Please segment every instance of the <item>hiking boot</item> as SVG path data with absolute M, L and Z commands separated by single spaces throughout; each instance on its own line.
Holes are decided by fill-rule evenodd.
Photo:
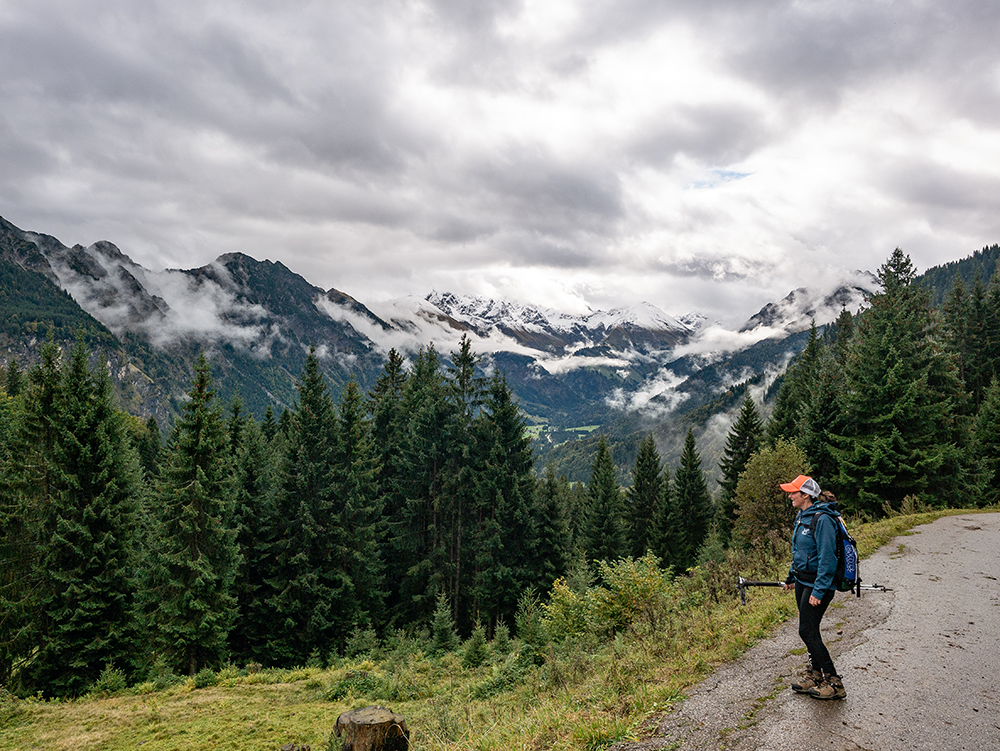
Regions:
M 792 690 L 798 693 L 808 693 L 814 687 L 818 687 L 822 681 L 823 676 L 821 671 L 808 667 L 800 672 L 799 676 L 791 685 Z
M 822 679 L 818 685 L 811 688 L 806 692 L 811 696 L 818 699 L 844 699 L 847 695 L 840 676 L 836 675 L 824 675 Z

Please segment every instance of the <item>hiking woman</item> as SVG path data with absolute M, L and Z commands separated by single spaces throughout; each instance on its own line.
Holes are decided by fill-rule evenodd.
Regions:
M 788 493 L 793 507 L 798 510 L 792 540 L 792 563 L 784 586 L 786 590 L 794 589 L 799 613 L 799 634 L 809 653 L 810 665 L 792 685 L 792 690 L 821 699 L 843 699 L 846 694 L 841 678 L 837 673 L 830 654 L 821 637 L 820 622 L 835 594 L 834 579 L 837 567 L 837 533 L 834 515 L 839 515 L 835 498 L 832 493 L 822 492 L 817 482 L 811 477 L 801 475 L 789 483 L 780 484 L 781 489 Z

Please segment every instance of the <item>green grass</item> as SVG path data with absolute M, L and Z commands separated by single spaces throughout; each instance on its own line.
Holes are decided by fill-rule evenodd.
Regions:
M 377 703 L 404 715 L 411 734 L 411 749 L 422 751 L 513 751 L 602 749 L 620 739 L 642 737 L 685 691 L 722 663 L 738 657 L 795 613 L 793 600 L 778 589 L 758 589 L 747 607 L 740 607 L 726 565 L 706 568 L 669 586 L 670 602 L 649 611 L 618 636 L 585 634 L 550 645 L 544 665 L 536 667 L 502 654 L 478 669 L 463 669 L 458 654 L 433 659 L 414 649 L 379 661 L 341 661 L 334 667 L 249 673 L 230 668 L 219 672 L 216 685 L 196 689 L 194 678 L 159 692 L 146 683 L 115 696 L 67 701 L 11 700 L 0 695 L 0 747 L 6 751 L 37 749 L 87 751 L 181 751 L 215 750 L 274 751 L 287 743 L 308 744 L 316 751 L 341 748 L 330 735 L 341 711 Z M 934 511 L 850 526 L 864 557 L 915 525 L 928 523 L 945 514 L 970 511 Z M 756 574 L 782 575 L 787 561 L 770 560 L 768 572 L 757 567 Z
M 539 424 L 535 425 L 529 425 L 525 426 L 525 434 L 533 439 L 537 439 L 544 430 L 548 429 L 548 426 L 543 424 Z

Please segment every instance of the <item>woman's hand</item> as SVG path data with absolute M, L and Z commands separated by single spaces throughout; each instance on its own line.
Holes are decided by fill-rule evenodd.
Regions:
M 811 595 L 809 599 L 809 604 L 812 606 L 818 606 L 821 604 L 821 600 Z

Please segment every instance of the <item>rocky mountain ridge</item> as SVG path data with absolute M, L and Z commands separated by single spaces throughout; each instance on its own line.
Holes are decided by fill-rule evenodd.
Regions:
M 793 331 L 834 320 L 843 306 L 858 306 L 865 291 L 859 284 L 816 293 L 800 289 L 749 318 L 736 345 L 723 342 L 726 332 L 697 312 L 674 318 L 649 302 L 622 309 L 571 315 L 515 302 L 440 292 L 367 306 L 341 290 L 319 288 L 282 264 L 237 253 L 227 254 L 200 268 L 153 271 L 142 267 L 109 241 L 67 247 L 52 236 L 22 230 L 0 218 L 0 260 L 37 273 L 56 291 L 69 294 L 79 307 L 118 338 L 122 361 L 161 390 L 163 397 L 155 407 L 137 396 L 131 408 L 138 413 L 152 412 L 165 419 L 175 413 L 188 382 L 190 364 L 199 350 L 209 354 L 223 398 L 239 397 L 258 416 L 270 405 L 277 411 L 294 404 L 296 380 L 310 346 L 314 347 L 335 392 L 353 377 L 364 387 L 372 385 L 391 346 L 407 356 L 432 343 L 446 358 L 467 334 L 486 367 L 504 370 L 531 421 L 550 426 L 603 423 L 624 412 L 651 409 L 660 417 L 681 403 L 690 409 L 735 384 L 769 369 L 778 370 L 799 345 L 779 343 Z M 763 340 L 771 343 L 754 355 L 745 353 Z

